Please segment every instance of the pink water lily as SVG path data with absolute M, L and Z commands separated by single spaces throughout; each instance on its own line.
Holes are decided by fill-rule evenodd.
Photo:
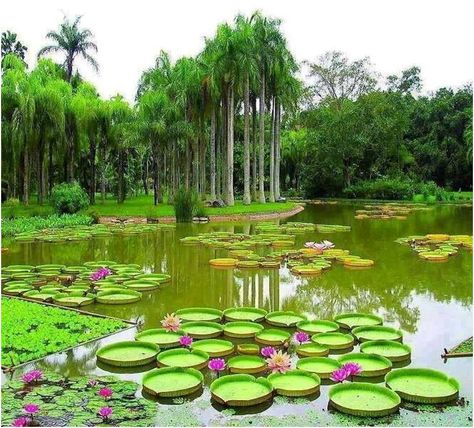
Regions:
M 22 377 L 23 382 L 27 384 L 31 383 L 36 382 L 42 379 L 44 373 L 40 370 L 32 370 L 30 371 L 25 373 Z
M 23 408 L 25 412 L 31 415 L 32 415 L 36 414 L 39 410 L 39 406 L 35 404 L 30 403 L 25 405 L 24 406 Z
M 270 346 L 268 346 L 263 348 L 262 348 L 260 352 L 261 352 L 261 355 L 267 358 L 271 356 L 272 354 L 276 352 L 275 348 Z
M 170 332 L 175 332 L 179 330 L 181 323 L 181 319 L 176 314 L 172 313 L 173 314 L 166 314 L 166 315 L 161 322 L 162 327 L 166 330 Z
M 226 364 L 224 359 L 218 358 L 213 358 L 215 359 L 211 359 L 208 364 L 208 368 L 213 371 L 218 372 L 222 371 L 226 368 Z
M 99 410 L 98 414 L 104 419 L 108 419 L 109 416 L 113 413 L 113 409 L 110 407 L 103 407 Z
M 339 368 L 331 373 L 330 378 L 332 381 L 337 382 L 342 382 L 348 378 L 349 377 L 349 373 L 343 368 Z
M 308 342 L 310 339 L 309 335 L 307 333 L 303 332 L 298 332 L 294 334 L 294 339 L 300 344 Z
M 342 369 L 343 369 L 347 372 L 350 377 L 358 375 L 362 372 L 362 368 L 359 364 L 351 362 L 350 362 L 343 364 Z
M 284 373 L 291 369 L 291 359 L 289 354 L 285 353 L 284 354 L 281 350 L 273 353 L 266 361 L 269 369 L 274 373 Z
M 90 379 L 88 382 L 88 386 L 93 387 L 97 385 L 97 380 L 93 379 Z
M 185 336 L 181 336 L 179 340 L 180 344 L 185 347 L 189 347 L 192 345 L 193 341 L 192 337 L 191 337 L 187 335 L 183 335 Z
M 28 426 L 28 423 L 29 421 L 27 417 L 21 417 L 16 419 L 15 419 L 12 424 L 13 427 L 24 427 Z
M 113 392 L 110 388 L 101 388 L 98 393 L 100 396 L 106 399 L 110 398 L 112 396 Z
M 89 278 L 90 278 L 91 281 L 98 281 L 105 278 L 113 273 L 112 272 L 110 269 L 104 267 L 100 268 L 91 274 Z

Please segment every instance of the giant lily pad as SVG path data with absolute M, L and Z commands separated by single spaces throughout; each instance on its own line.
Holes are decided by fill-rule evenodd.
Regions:
M 292 311 L 274 311 L 276 312 L 271 312 L 266 315 L 265 319 L 267 323 L 272 325 L 286 327 L 294 327 L 298 323 L 305 320 L 307 318 Z
M 201 322 L 188 322 L 183 324 L 181 328 L 186 334 L 196 339 L 213 338 L 220 336 L 222 334 L 223 326 L 220 324 L 213 322 L 209 322 L 203 321 Z
M 107 345 L 99 349 L 96 353 L 97 359 L 102 362 L 113 366 L 126 367 L 131 367 L 143 365 L 153 362 L 160 350 L 159 346 L 155 344 L 147 342 L 131 341 L 123 341 Z
M 339 330 L 339 325 L 335 322 L 327 320 L 307 320 L 299 322 L 296 326 L 297 330 L 305 332 L 312 335 L 312 334 L 332 332 Z
M 342 364 L 348 363 L 350 362 L 359 364 L 362 368 L 362 372 L 357 376 L 364 377 L 372 377 L 385 375 L 387 373 L 392 369 L 392 362 L 388 359 L 382 356 L 374 354 L 356 353 L 349 353 L 351 354 L 346 354 L 338 358 L 338 361 Z
M 239 321 L 234 322 L 230 322 L 224 325 L 224 329 L 223 330 L 225 335 L 230 337 L 239 338 L 253 338 L 256 334 L 265 328 L 261 325 L 255 322 Z
M 177 367 L 201 369 L 205 367 L 209 359 L 209 355 L 205 352 L 198 350 L 190 350 L 182 348 L 174 349 L 161 352 L 158 356 L 157 359 L 158 366 L 163 367 Z
M 312 341 L 327 347 L 331 350 L 335 350 L 351 348 L 354 344 L 354 339 L 352 335 L 338 332 L 330 332 L 326 333 L 319 333 L 311 337 Z
M 165 367 L 163 368 L 155 369 L 147 373 L 143 377 L 143 390 L 147 393 L 159 397 L 176 397 L 188 395 L 197 391 L 202 387 L 203 379 L 203 375 L 198 370 L 190 368 L 172 367 Z
M 296 369 L 298 370 L 291 370 L 285 373 L 274 373 L 268 376 L 268 379 L 272 385 L 277 394 L 284 396 L 295 397 L 305 396 L 315 394 L 319 392 L 321 380 L 318 375 L 305 371 Z
M 199 350 L 207 353 L 211 357 L 219 357 L 226 356 L 234 352 L 234 344 L 229 341 L 217 339 L 206 339 L 202 340 L 196 341 L 190 347 L 195 350 Z
M 232 258 L 219 258 L 215 259 L 210 259 L 209 264 L 213 267 L 229 268 L 233 268 L 237 265 L 238 261 L 238 259 Z
M 94 295 L 89 293 L 85 295 L 81 292 L 73 292 L 69 293 L 57 293 L 53 298 L 54 303 L 59 304 L 63 306 L 74 307 L 85 306 L 93 303 L 95 299 Z
M 253 374 L 263 372 L 266 368 L 266 363 L 264 359 L 258 356 L 252 355 L 239 355 L 229 359 L 227 364 L 231 373 L 244 373 Z
M 169 274 L 161 273 L 147 273 L 143 274 L 140 274 L 135 277 L 135 279 L 139 280 L 143 279 L 156 281 L 163 284 L 171 281 L 171 277 Z
M 2 290 L 3 293 L 16 296 L 24 294 L 26 292 L 33 290 L 33 287 L 25 283 L 17 285 L 9 285 L 9 282 L 6 287 Z M 17 282 L 19 281 L 15 281 L 13 282 Z
M 411 357 L 411 348 L 407 345 L 401 343 L 388 340 L 377 340 L 373 341 L 369 341 L 362 343 L 360 347 L 360 351 L 364 353 L 381 355 L 387 358 L 393 362 L 397 362 L 409 360 Z
M 154 343 L 160 346 L 162 349 L 174 347 L 179 345 L 181 336 L 185 335 L 184 331 L 180 330 L 174 332 L 168 331 L 162 327 L 157 329 L 151 329 L 145 330 L 141 332 L 136 335 L 135 339 L 139 341 L 148 342 Z
M 159 286 L 159 282 L 151 280 L 143 279 L 139 280 L 135 279 L 132 280 L 125 281 L 124 280 L 123 285 L 130 289 L 138 291 L 151 291 L 156 290 Z
M 333 318 L 342 328 L 350 329 L 361 326 L 366 326 L 381 325 L 383 322 L 382 318 L 372 314 L 358 313 L 344 313 Z
M 267 314 L 267 310 L 257 308 L 249 307 L 240 307 L 238 308 L 230 308 L 225 310 L 224 315 L 225 319 L 229 321 L 246 321 L 259 322 L 263 320 Z
M 334 359 L 327 357 L 310 357 L 306 358 L 302 358 L 298 360 L 296 365 L 297 369 L 306 371 L 317 374 L 320 378 L 325 379 L 329 379 L 333 371 L 337 370 L 341 367 L 341 363 Z
M 397 341 L 402 342 L 403 337 L 403 333 L 401 331 L 391 327 L 385 326 L 363 326 L 361 327 L 353 328 L 352 332 L 357 338 L 360 342 L 375 340 L 382 340 Z
M 329 349 L 327 346 L 316 343 L 310 342 L 312 343 L 306 343 L 299 345 L 296 349 L 297 354 L 300 356 L 305 357 L 310 356 L 308 357 L 317 356 L 327 356 L 329 353 Z
M 141 299 L 142 295 L 140 292 L 132 290 L 124 289 L 109 289 L 105 291 L 101 291 L 97 293 L 96 301 L 99 303 L 110 304 L 125 304 L 137 302 Z
M 47 302 L 52 301 L 53 297 L 57 294 L 58 294 L 58 291 L 54 290 L 39 291 L 35 290 L 31 290 L 26 292 L 22 294 L 24 295 L 22 296 L 27 297 L 30 299 Z
M 181 309 L 176 311 L 176 315 L 178 315 L 184 322 L 193 321 L 201 321 L 220 322 L 222 317 L 222 311 L 217 309 L 209 308 L 187 308 Z
M 385 379 L 387 386 L 397 393 L 399 396 L 405 400 L 418 403 L 442 403 L 452 401 L 458 397 L 460 387 L 459 383 L 455 378 L 451 378 L 446 374 L 440 371 L 424 368 L 406 368 L 396 370 L 386 375 Z
M 395 413 L 398 409 L 401 401 L 399 397 L 388 388 L 370 383 L 357 382 L 355 383 L 344 383 L 333 386 L 329 392 L 330 404 L 339 411 L 350 415 L 366 417 L 380 417 Z
M 239 354 L 246 355 L 259 355 L 260 351 L 260 349 L 259 345 L 251 343 L 245 343 L 243 344 L 238 344 L 237 347 L 237 351 Z
M 271 399 L 273 388 L 270 382 L 264 378 L 256 378 L 251 375 L 243 374 L 236 374 L 222 377 L 213 381 L 210 387 L 211 395 L 214 400 L 222 404 L 234 407 L 250 406 L 262 403 Z
M 290 339 L 291 335 L 287 332 L 282 330 L 276 329 L 265 329 L 255 334 L 255 341 L 262 344 L 267 345 L 276 346 L 283 345 L 284 342 Z

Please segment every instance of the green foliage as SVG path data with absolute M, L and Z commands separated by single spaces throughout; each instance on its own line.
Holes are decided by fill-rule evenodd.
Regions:
M 199 198 L 196 192 L 183 188 L 179 188 L 174 197 L 174 201 L 173 206 L 177 223 L 178 222 L 191 222 L 194 215 L 199 205 Z
M 52 205 L 57 213 L 62 214 L 73 214 L 89 206 L 89 200 L 88 196 L 78 183 L 62 183 L 53 187 L 50 200 Z
M 40 304 L 7 298 L 2 298 L 1 304 L 2 308 L 2 365 L 12 366 L 43 357 L 48 355 L 119 330 L 127 325 L 120 321 L 85 315 L 69 310 L 45 306 Z

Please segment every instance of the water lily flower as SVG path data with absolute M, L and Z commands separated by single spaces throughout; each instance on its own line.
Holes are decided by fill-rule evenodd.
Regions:
M 98 393 L 100 396 L 106 399 L 110 398 L 112 396 L 113 392 L 110 388 L 101 388 Z
M 273 353 L 267 360 L 268 368 L 274 373 L 284 373 L 291 369 L 291 358 L 287 353 L 283 353 L 281 350 Z
M 39 406 L 35 404 L 29 403 L 30 404 L 26 404 L 23 408 L 25 412 L 31 415 L 32 415 L 36 414 L 39 410 Z
M 224 370 L 226 366 L 225 360 L 220 358 L 214 358 L 209 361 L 208 366 L 209 369 L 215 372 L 219 372 Z
M 335 248 L 335 244 L 327 240 L 323 240 L 322 243 L 325 247 L 325 249 Z
M 314 249 L 322 251 L 322 250 L 326 249 L 325 245 L 321 243 L 315 243 L 313 246 Z
M 267 358 L 271 356 L 272 354 L 276 352 L 275 348 L 272 347 L 272 346 L 269 346 L 262 348 L 260 352 L 261 352 L 261 355 Z
M 95 379 L 90 379 L 88 382 L 88 386 L 93 387 L 97 385 L 97 380 Z
M 362 372 L 362 368 L 359 364 L 351 362 L 349 362 L 345 364 L 341 367 L 348 373 L 348 376 L 355 376 L 361 373 Z
M 344 368 L 339 368 L 331 373 L 330 379 L 335 382 L 342 382 L 348 378 L 349 374 Z
M 294 334 L 294 339 L 300 344 L 307 342 L 311 339 L 310 338 L 308 334 L 304 332 L 298 332 Z
M 180 344 L 185 347 L 190 347 L 193 342 L 193 338 L 187 335 L 183 335 L 185 336 L 181 336 L 179 340 Z
M 315 243 L 311 241 L 307 242 L 304 245 L 304 247 L 309 248 L 313 248 L 313 247 Z
M 105 278 L 113 273 L 112 272 L 110 269 L 104 267 L 100 268 L 91 274 L 89 278 L 90 278 L 91 281 L 98 281 Z
M 110 407 L 103 407 L 99 410 L 98 414 L 104 419 L 108 419 L 109 416 L 113 413 L 113 409 Z
M 28 418 L 24 417 L 20 417 L 20 418 L 15 419 L 12 424 L 13 427 L 26 427 L 28 424 Z
M 40 370 L 32 370 L 30 371 L 25 373 L 22 377 L 23 382 L 27 384 L 41 380 L 43 377 L 43 372 Z
M 172 314 L 168 314 L 162 319 L 161 324 L 165 330 L 169 331 L 170 332 L 175 332 L 180 329 L 181 320 L 178 316 L 173 313 Z

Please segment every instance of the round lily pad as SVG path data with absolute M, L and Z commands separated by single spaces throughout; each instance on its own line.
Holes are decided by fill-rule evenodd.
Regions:
M 266 368 L 266 363 L 264 359 L 258 356 L 252 355 L 239 355 L 229 359 L 227 364 L 231 373 L 244 373 L 253 374 L 263 372 Z
M 294 397 L 298 397 L 310 395 L 318 393 L 320 388 L 321 380 L 318 375 L 305 371 L 296 369 L 298 370 L 291 370 L 285 373 L 274 373 L 269 375 L 267 379 L 269 380 L 277 394 L 284 396 Z
M 187 322 L 182 325 L 181 329 L 188 335 L 196 339 L 202 339 L 213 338 L 217 337 L 221 335 L 224 327 L 220 324 L 213 322 L 200 321 L 202 322 Z
M 298 323 L 305 320 L 307 318 L 292 311 L 275 311 L 269 313 L 264 317 L 267 323 L 272 325 L 286 327 L 294 327 Z
M 202 340 L 196 341 L 190 347 L 195 350 L 199 350 L 207 353 L 211 357 L 220 357 L 229 355 L 234 352 L 234 344 L 229 341 L 218 339 L 206 339 Z
M 304 370 L 313 373 L 317 374 L 320 378 L 325 379 L 329 379 L 333 371 L 337 370 L 341 367 L 341 363 L 334 359 L 327 357 L 308 357 L 299 359 L 296 364 L 297 369 Z
M 351 348 L 354 344 L 354 339 L 352 335 L 338 332 L 329 332 L 327 333 L 319 333 L 311 337 L 311 340 L 314 342 L 327 347 L 331 350 L 335 350 Z
M 342 383 L 332 387 L 329 392 L 330 404 L 340 412 L 355 416 L 368 417 L 382 417 L 397 412 L 401 401 L 399 397 L 388 388 L 378 385 L 362 382 L 349 383 Z
M 146 273 L 144 274 L 140 274 L 136 276 L 135 275 L 135 279 L 143 279 L 156 281 L 162 284 L 166 283 L 171 281 L 171 277 L 169 274 L 163 273 Z
M 403 334 L 400 330 L 387 326 L 362 326 L 362 327 L 353 328 L 352 332 L 357 338 L 361 342 L 369 341 L 374 340 L 382 340 L 397 341 L 402 342 L 403 338 Z
M 238 259 L 232 258 L 216 258 L 218 259 L 213 259 L 209 260 L 209 264 L 214 267 L 232 268 L 236 266 L 238 262 Z
M 160 350 L 159 346 L 155 344 L 147 342 L 131 341 L 123 341 L 107 345 L 99 349 L 96 353 L 97 359 L 102 362 L 113 366 L 126 367 L 131 367 L 144 365 L 153 362 Z
M 202 387 L 203 379 L 204 379 L 202 373 L 195 369 L 190 368 L 172 367 L 165 367 L 163 368 L 155 369 L 147 373 L 143 377 L 143 390 L 148 394 L 159 397 L 176 397 L 188 395 L 197 391 Z
M 139 280 L 135 279 L 132 280 L 125 281 L 124 280 L 123 285 L 130 289 L 138 291 L 149 291 L 156 290 L 159 286 L 159 282 L 151 280 L 143 279 Z
M 239 354 L 246 355 L 259 355 L 260 351 L 260 349 L 259 345 L 250 343 L 246 343 L 248 344 L 238 344 L 237 347 L 237 351 Z
M 54 290 L 39 291 L 35 290 L 31 290 L 24 293 L 23 292 L 23 296 L 34 300 L 43 301 L 47 302 L 52 300 L 55 295 L 58 294 L 58 291 Z
M 227 321 L 246 321 L 259 322 L 263 320 L 267 314 L 267 310 L 257 308 L 249 307 L 241 307 L 237 308 L 230 308 L 223 311 L 224 316 Z
M 338 358 L 338 360 L 341 364 L 350 363 L 348 362 L 360 364 L 362 371 L 358 376 L 361 377 L 372 377 L 385 375 L 387 373 L 392 369 L 392 362 L 388 359 L 382 356 L 374 354 L 358 353 L 349 353 L 351 354 L 346 354 Z
M 405 400 L 417 403 L 443 403 L 451 401 L 458 397 L 460 387 L 459 383 L 455 378 L 451 378 L 446 374 L 440 371 L 424 368 L 404 368 L 393 371 L 385 376 L 386 385 L 394 391 Z
M 101 291 L 97 293 L 96 301 L 99 303 L 110 304 L 125 304 L 137 302 L 141 299 L 142 295 L 140 292 L 132 290 L 124 289 L 108 289 L 105 291 Z
M 230 337 L 239 338 L 253 338 L 256 334 L 264 329 L 264 327 L 258 323 L 246 321 L 237 321 L 235 322 L 230 322 L 225 324 L 223 330 L 225 335 Z
M 60 293 L 56 294 L 53 298 L 54 303 L 64 306 L 70 307 L 74 307 L 85 306 L 93 303 L 95 299 L 94 295 L 89 293 L 85 295 L 81 292 L 72 292 L 70 293 Z
M 296 349 L 296 351 L 298 355 L 303 357 L 322 356 L 327 356 L 329 353 L 329 349 L 327 346 L 316 343 L 306 343 L 299 345 Z
M 365 326 L 382 325 L 383 321 L 382 318 L 372 314 L 358 313 L 344 313 L 333 318 L 342 328 L 350 329 L 361 326 Z
M 181 330 L 174 332 L 168 331 L 162 327 L 157 329 L 151 329 L 145 330 L 137 334 L 134 338 L 138 341 L 155 343 L 160 346 L 161 349 L 171 348 L 180 345 L 180 337 L 186 334 Z
M 16 296 L 24 294 L 26 292 L 33 290 L 33 287 L 26 284 L 22 285 L 7 285 L 2 291 L 3 293 Z
M 335 332 L 339 330 L 339 325 L 335 322 L 327 320 L 305 320 L 307 321 L 302 321 L 296 324 L 297 330 L 305 332 L 309 334 L 313 334 L 331 332 Z
M 265 329 L 255 334 L 255 341 L 264 345 L 277 346 L 281 345 L 291 337 L 291 334 L 285 331 L 277 329 Z
M 369 341 L 365 342 L 360 345 L 360 351 L 364 353 L 381 355 L 393 362 L 397 362 L 409 360 L 411 357 L 411 348 L 407 345 L 401 343 L 388 340 L 376 340 L 374 341 Z
M 261 377 L 257 379 L 254 376 L 246 374 L 235 374 L 221 377 L 213 381 L 210 387 L 211 395 L 214 400 L 222 404 L 234 407 L 239 407 L 256 405 L 262 403 L 271 399 L 273 388 L 270 382 L 266 379 Z
M 161 352 L 158 356 L 157 359 L 158 366 L 163 367 L 177 367 L 201 369 L 205 367 L 209 359 L 209 355 L 205 352 L 198 350 L 190 350 L 182 348 L 178 348 Z
M 187 308 L 181 309 L 176 311 L 176 315 L 178 315 L 184 322 L 193 321 L 201 321 L 220 322 L 222 317 L 222 311 L 216 309 L 210 308 Z

